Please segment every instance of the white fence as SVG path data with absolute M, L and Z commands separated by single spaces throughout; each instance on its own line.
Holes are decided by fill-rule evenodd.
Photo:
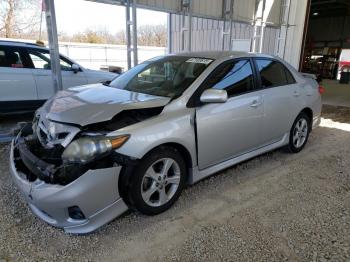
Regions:
M 94 69 L 100 69 L 101 66 L 109 65 L 110 66 L 120 66 L 127 70 L 127 50 L 126 46 L 122 45 L 109 45 L 95 44 L 73 43 L 69 43 L 59 42 L 60 49 L 60 53 L 65 55 L 76 61 L 78 63 L 87 68 Z M 160 47 L 138 46 L 138 54 L 139 62 L 141 62 L 156 56 L 165 55 L 167 50 L 165 47 Z
M 124 45 L 94 44 L 82 43 L 66 42 L 59 42 L 59 47 L 60 53 L 67 56 L 75 61 L 79 64 L 87 68 L 92 69 L 100 69 L 101 66 L 117 66 L 127 69 L 127 47 Z M 138 46 L 138 54 L 139 62 L 141 62 L 156 56 L 165 55 L 168 49 L 164 47 Z M 35 43 L 35 40 L 15 39 L 10 39 L 0 38 L 0 40 L 16 41 L 32 43 Z

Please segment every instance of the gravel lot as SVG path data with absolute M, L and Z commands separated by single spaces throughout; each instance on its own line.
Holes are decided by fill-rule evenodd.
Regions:
M 69 235 L 40 221 L 29 211 L 12 182 L 8 170 L 8 144 L 0 147 L 0 261 L 125 261 L 188 261 L 247 260 L 338 261 L 350 261 L 350 108 L 325 106 L 322 126 L 312 132 L 308 145 L 300 154 L 288 154 L 280 150 L 269 153 L 229 169 L 186 189 L 174 207 L 169 211 L 154 217 L 147 217 L 137 213 L 129 213 L 105 226 L 95 233 L 81 236 Z

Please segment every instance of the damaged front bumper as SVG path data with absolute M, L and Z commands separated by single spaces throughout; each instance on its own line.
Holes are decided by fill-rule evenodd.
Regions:
M 42 161 L 38 158 L 33 160 L 33 156 L 29 157 L 24 157 L 27 152 L 23 152 L 15 155 L 15 150 L 19 150 L 17 144 L 17 138 L 11 143 L 10 164 L 10 170 L 13 178 L 19 189 L 24 196 L 31 209 L 37 216 L 51 225 L 62 228 L 69 233 L 88 233 L 93 231 L 125 212 L 128 208 L 127 206 L 119 195 L 118 184 L 119 177 L 122 167 L 118 165 L 106 168 L 90 169 L 75 180 L 66 185 L 50 184 L 43 181 L 38 178 L 34 181 L 30 181 L 22 169 L 20 171 L 17 166 L 20 161 L 25 158 L 27 163 L 20 162 L 29 168 L 27 160 L 35 167 L 35 161 Z

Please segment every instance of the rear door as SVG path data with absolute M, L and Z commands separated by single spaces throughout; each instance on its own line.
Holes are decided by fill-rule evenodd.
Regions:
M 228 100 L 224 103 L 213 103 L 203 104 L 197 107 L 196 112 L 198 151 L 198 161 L 200 170 L 253 150 L 258 147 L 261 142 L 261 128 L 263 116 L 263 103 L 262 96 L 260 91 L 255 91 L 254 76 L 253 70 L 250 59 L 240 59 L 226 62 L 218 66 L 203 84 L 204 90 L 208 88 L 223 89 L 228 92 Z
M 30 48 L 27 50 L 33 64 L 34 70 L 34 75 L 37 86 L 39 99 L 47 99 L 54 95 L 54 90 L 52 80 L 52 74 L 50 66 L 50 55 L 48 50 L 42 49 Z M 87 80 L 84 72 L 79 72 L 75 73 L 72 69 L 72 62 L 65 58 L 61 57 L 60 61 L 61 67 L 62 80 L 63 88 L 66 89 L 70 87 L 82 85 L 87 84 Z
M 256 58 L 255 61 L 260 82 L 260 87 L 263 92 L 264 107 L 265 115 L 264 114 L 263 134 L 264 144 L 270 144 L 281 140 L 285 134 L 289 132 L 291 127 L 300 107 L 299 104 L 299 98 L 301 94 L 298 85 L 290 72 L 282 63 L 274 59 L 262 58 Z
M 11 111 L 10 108 L 19 110 L 24 109 L 28 106 L 31 107 L 31 104 L 35 103 L 37 99 L 37 94 L 35 81 L 33 75 L 33 71 L 30 67 L 30 63 L 28 62 L 28 58 L 21 47 L 0 45 L 0 93 L 1 111 L 7 110 Z

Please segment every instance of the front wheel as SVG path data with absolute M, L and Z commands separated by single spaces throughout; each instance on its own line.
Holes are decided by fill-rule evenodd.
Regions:
M 151 215 L 159 214 L 171 207 L 174 202 L 178 199 L 185 184 L 186 176 L 186 166 L 185 162 L 178 151 L 176 149 L 169 147 L 160 147 L 145 157 L 141 162 L 135 173 L 132 175 L 130 188 L 129 189 L 129 199 L 131 204 L 140 212 L 144 214 Z
M 311 128 L 310 124 L 310 120 L 306 113 L 301 112 L 298 116 L 294 122 L 290 132 L 290 135 L 288 148 L 290 152 L 297 153 L 301 151 L 307 142 Z

